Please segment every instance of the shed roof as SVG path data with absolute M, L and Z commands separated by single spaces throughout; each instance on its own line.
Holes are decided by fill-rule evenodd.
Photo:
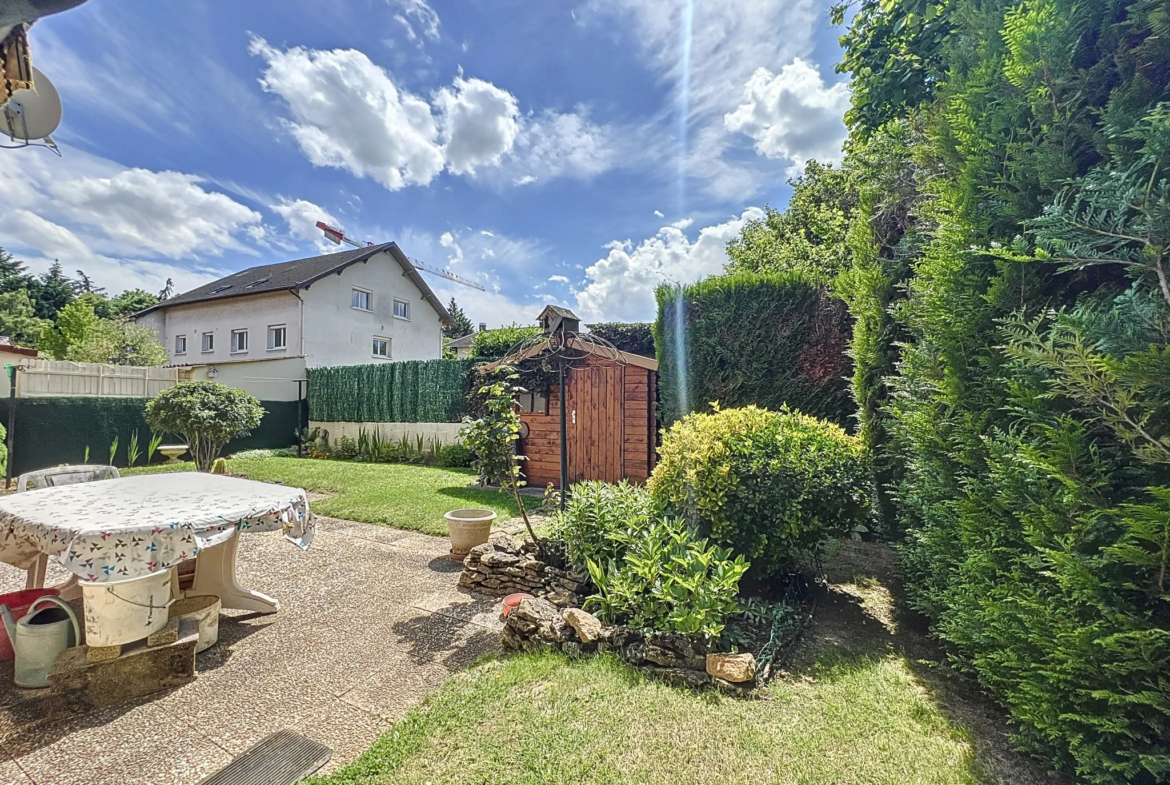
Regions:
M 548 347 L 550 338 L 530 346 L 524 350 L 486 365 L 487 370 L 493 370 L 503 364 L 518 362 L 538 356 Z M 651 370 L 658 371 L 658 363 L 656 359 L 629 353 L 614 349 L 615 357 L 617 362 Z M 567 338 L 568 346 L 583 352 L 589 353 L 591 347 L 574 336 Z
M 390 242 L 352 250 L 302 259 L 252 267 L 163 301 L 140 312 L 137 316 L 173 306 L 198 303 L 264 293 L 308 288 L 311 284 L 332 273 L 338 273 L 357 262 L 364 262 L 382 252 L 390 253 L 427 302 L 437 311 L 444 323 L 450 322 L 450 315 L 410 261 L 394 242 Z

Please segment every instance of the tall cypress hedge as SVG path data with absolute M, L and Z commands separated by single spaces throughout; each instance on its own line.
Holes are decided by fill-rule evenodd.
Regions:
M 444 423 L 459 422 L 467 412 L 467 372 L 478 360 L 444 360 L 435 359 L 308 369 L 309 419 L 324 422 L 411 422 Z
M 849 320 L 844 304 L 832 298 L 825 287 L 802 273 L 740 273 L 710 278 L 686 287 L 660 286 L 657 291 L 658 313 L 654 334 L 659 370 L 660 418 L 667 426 L 691 411 L 707 411 L 715 400 L 726 409 L 750 404 L 777 411 L 784 404 L 804 413 L 850 426 L 854 405 L 849 390 L 850 361 L 846 351 L 850 333 Z

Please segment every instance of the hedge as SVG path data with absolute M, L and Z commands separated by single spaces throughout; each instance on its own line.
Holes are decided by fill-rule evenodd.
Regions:
M 827 288 L 799 272 L 763 274 L 743 273 L 709 278 L 684 288 L 664 284 L 657 289 L 658 313 L 654 333 L 659 369 L 660 420 L 667 426 L 693 411 L 709 411 L 713 401 L 726 408 L 753 405 L 776 411 L 786 404 L 792 409 L 850 427 L 855 409 L 848 385 L 852 364 L 846 352 L 850 331 L 849 317 L 843 304 L 829 295 Z M 680 304 L 683 331 L 678 331 Z
M 623 323 L 619 322 L 587 324 L 590 333 L 598 336 L 608 341 L 621 351 L 651 358 L 655 357 L 655 350 L 653 328 L 653 324 L 646 322 Z
M 13 476 L 58 465 L 83 462 L 88 445 L 90 463 L 106 463 L 109 459 L 109 447 L 116 436 L 119 442 L 114 465 L 127 465 L 127 449 L 131 435 L 137 430 L 142 464 L 146 459 L 146 448 L 152 434 L 144 418 L 145 398 L 79 397 L 16 398 L 15 442 L 11 458 Z M 287 447 L 296 443 L 295 431 L 300 423 L 300 401 L 261 401 L 265 414 L 259 426 L 249 436 L 234 440 L 225 447 L 224 453 L 228 454 L 247 449 L 271 449 Z M 1 399 L 0 404 L 0 422 L 7 423 L 10 399 Z M 169 434 L 163 443 L 175 443 L 181 439 Z M 156 453 L 156 462 L 162 458 Z
M 324 422 L 407 422 L 446 423 L 459 422 L 467 412 L 467 371 L 479 361 L 436 359 L 308 369 L 308 395 L 310 420 Z

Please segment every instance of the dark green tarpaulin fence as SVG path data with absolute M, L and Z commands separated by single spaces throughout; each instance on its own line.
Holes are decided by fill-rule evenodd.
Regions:
M 88 445 L 90 463 L 106 463 L 109 458 L 109 447 L 115 437 L 120 440 L 114 464 L 125 467 L 130 435 L 137 430 L 141 455 L 139 462 L 143 464 L 151 432 L 144 419 L 145 398 L 61 397 L 16 398 L 15 442 L 11 459 L 13 475 L 64 464 L 82 463 Z M 223 454 L 249 449 L 289 447 L 297 442 L 294 432 L 300 423 L 299 401 L 260 401 L 266 412 L 259 426 L 248 436 L 229 442 Z M 7 425 L 10 399 L 0 399 L 0 423 Z M 163 443 L 181 442 L 177 436 L 167 434 Z
M 460 422 L 467 411 L 467 372 L 478 360 L 420 360 L 308 369 L 308 386 L 309 416 L 311 420 L 325 422 L 402 422 L 447 423 Z

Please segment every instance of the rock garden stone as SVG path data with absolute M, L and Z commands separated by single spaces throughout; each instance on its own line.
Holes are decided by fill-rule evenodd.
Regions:
M 740 654 L 706 654 L 706 672 L 713 677 L 737 684 L 754 681 L 756 672 L 756 666 L 754 655 L 750 653 Z
M 603 627 L 599 619 L 586 611 L 576 608 L 569 608 L 563 612 L 564 621 L 575 630 L 580 641 L 585 644 L 592 644 L 600 638 Z

